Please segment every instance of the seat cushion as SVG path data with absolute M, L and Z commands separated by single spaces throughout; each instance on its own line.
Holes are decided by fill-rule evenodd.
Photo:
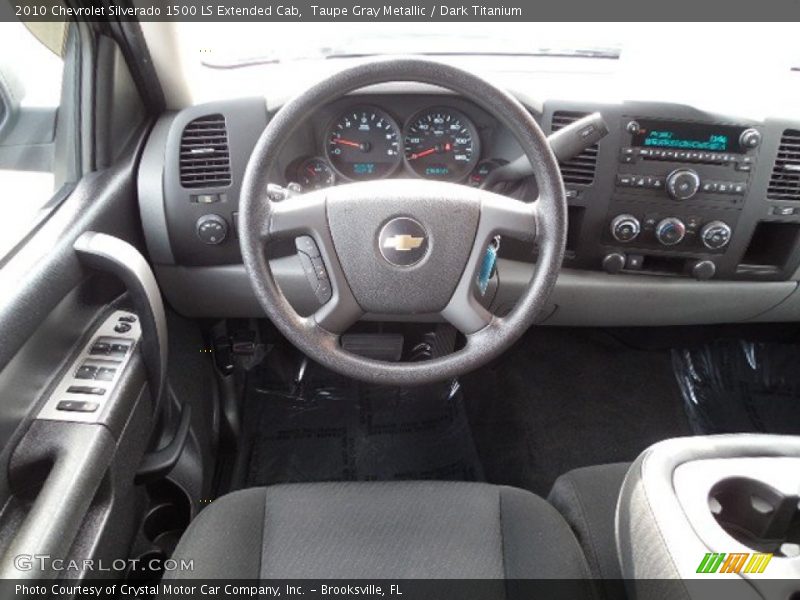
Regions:
M 616 546 L 615 533 L 616 508 L 622 485 L 630 464 L 626 462 L 609 464 L 575 469 L 559 477 L 556 481 L 548 497 L 549 502 L 559 510 L 569 524 L 583 549 L 593 577 L 608 580 L 601 588 L 608 599 L 624 598 L 624 587 L 620 581 L 622 577 Z
M 541 498 L 518 489 L 487 484 L 454 482 L 342 483 L 292 484 L 242 490 L 219 499 L 202 511 L 183 536 L 172 557 L 194 560 L 194 571 L 168 573 L 170 577 L 213 578 L 482 578 L 581 579 L 590 575 L 579 545 L 561 515 Z

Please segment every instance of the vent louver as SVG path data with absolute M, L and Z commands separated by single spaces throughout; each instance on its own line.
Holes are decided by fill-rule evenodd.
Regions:
M 574 158 L 560 164 L 563 179 L 565 183 L 570 184 L 590 185 L 594 180 L 598 151 L 598 146 L 595 144 L 585 150 L 580 154 Z M 552 131 L 554 132 L 584 117 L 589 113 L 576 112 L 572 111 L 558 111 L 553 114 L 552 123 Z
M 198 118 L 187 124 L 182 134 L 180 148 L 180 178 L 182 186 L 186 188 L 204 188 L 228 186 L 231 182 L 231 170 L 228 140 L 225 119 L 222 114 L 214 114 Z
M 800 201 L 800 130 L 785 130 L 783 134 L 771 176 L 767 193 L 768 199 Z

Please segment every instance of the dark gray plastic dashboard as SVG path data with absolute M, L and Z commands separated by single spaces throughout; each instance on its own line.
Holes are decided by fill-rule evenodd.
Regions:
M 797 320 L 800 316 L 798 282 L 800 213 L 778 210 L 792 203 L 766 198 L 783 131 L 800 127 L 798 123 L 772 119 L 761 122 L 701 112 L 688 106 L 631 102 L 609 105 L 569 101 L 548 101 L 537 107 L 528 106 L 547 132 L 552 130 L 554 117 L 601 111 L 611 132 L 594 150 L 591 180 L 574 178 L 575 168 L 565 169 L 570 208 L 570 236 L 564 268 L 543 321 L 553 325 L 658 325 Z M 271 115 L 262 97 L 200 105 L 163 116 L 155 126 L 143 154 L 138 179 L 140 210 L 150 257 L 163 292 L 175 310 L 192 317 L 262 317 L 240 258 L 235 226 L 240 182 L 251 150 Z M 699 194 L 692 202 L 679 205 L 660 195 L 619 189 L 618 180 L 627 167 L 619 157 L 627 143 L 625 125 L 637 117 L 687 122 L 735 124 L 758 130 L 763 142 L 747 156 L 754 163 L 744 179 L 748 190 L 738 199 Z M 425 106 L 452 106 L 468 116 L 480 132 L 480 158 L 512 160 L 521 153 L 510 132 L 502 130 L 491 115 L 457 97 L 411 86 L 394 89 L 391 93 L 358 93 L 344 98 L 309 118 L 294 139 L 288 141 L 272 179 L 285 186 L 292 162 L 304 157 L 324 157 L 325 129 L 335 116 L 351 106 L 374 105 L 386 111 L 402 126 L 409 116 Z M 625 246 L 608 236 L 608 224 L 618 206 L 641 213 L 643 219 L 656 211 L 658 219 L 674 214 L 685 221 L 697 217 L 708 221 L 721 215 L 732 224 L 733 235 L 724 251 L 712 251 L 698 245 L 674 248 Z M 230 159 L 230 183 L 220 187 L 188 188 L 181 186 L 179 158 L 183 131 L 193 120 L 210 115 L 223 115 Z M 508 311 L 535 269 L 535 251 L 510 244 L 502 248 L 492 305 L 499 314 Z M 318 306 L 292 246 L 269 248 L 276 279 L 294 306 L 305 315 Z M 220 218 L 226 228 L 223 241 L 209 244 L 198 238 L 198 221 L 209 215 Z M 645 268 L 627 268 L 611 275 L 603 269 L 605 256 L 616 253 L 646 257 Z M 693 266 L 702 260 L 712 260 L 717 270 L 712 279 L 701 281 L 687 274 Z M 734 169 L 713 164 L 701 172 L 704 178 L 723 179 Z M 535 193 L 535 184 L 515 187 L 516 195 Z M 681 164 L 648 164 L 647 168 L 668 171 Z M 371 319 L 386 318 L 381 315 L 367 315 Z M 395 176 L 410 176 L 401 169 Z

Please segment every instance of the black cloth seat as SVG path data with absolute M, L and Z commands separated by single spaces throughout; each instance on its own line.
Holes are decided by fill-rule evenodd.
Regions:
M 591 575 L 578 543 L 561 515 L 543 499 L 519 489 L 479 483 L 449 482 L 354 482 L 340 483 L 289 484 L 241 490 L 218 499 L 202 511 L 185 532 L 172 557 L 194 560 L 194 571 L 167 573 L 167 577 L 246 579 L 261 578 L 386 578 L 586 579 Z M 592 598 L 590 584 L 580 587 Z
M 548 496 L 548 501 L 559 510 L 571 527 L 582 548 L 594 578 L 606 580 L 599 586 L 603 596 L 609 600 L 626 598 L 616 544 L 615 523 L 617 505 L 623 482 L 631 463 L 624 462 L 580 468 L 559 476 Z

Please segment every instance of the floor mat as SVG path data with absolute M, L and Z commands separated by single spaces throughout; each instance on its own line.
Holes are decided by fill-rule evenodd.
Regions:
M 673 364 L 693 430 L 700 434 L 750 432 L 800 434 L 800 343 L 753 342 L 741 340 L 721 340 L 690 348 L 673 351 Z
M 290 393 L 282 386 L 273 386 L 263 377 L 255 376 L 248 390 L 248 412 L 250 443 L 250 455 L 245 484 L 251 486 L 290 482 L 435 479 L 450 480 L 482 480 L 483 476 L 458 385 L 447 384 L 403 389 L 368 385 L 338 376 L 316 365 L 310 365 L 301 388 Z
M 462 378 L 468 414 L 478 450 L 488 481 L 526 488 L 541 495 L 547 494 L 558 475 L 576 467 L 620 461 L 631 461 L 649 445 L 663 439 L 691 433 L 672 368 L 669 350 L 635 350 L 601 330 L 546 328 L 533 328 L 495 364 Z

